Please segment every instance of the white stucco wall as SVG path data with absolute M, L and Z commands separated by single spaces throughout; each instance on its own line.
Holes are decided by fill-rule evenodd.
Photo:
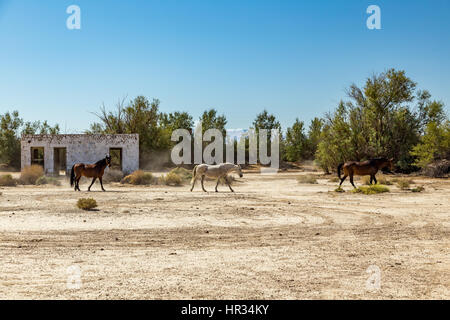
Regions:
M 31 164 L 31 147 L 44 147 L 44 168 L 46 173 L 53 173 L 54 159 L 54 148 L 66 147 L 67 165 L 68 170 L 76 163 L 93 163 L 104 158 L 108 154 L 110 148 L 122 148 L 122 171 L 127 174 L 139 169 L 139 134 L 119 134 L 115 135 L 89 134 L 60 134 L 58 135 L 23 135 L 21 141 L 21 164 L 22 168 Z

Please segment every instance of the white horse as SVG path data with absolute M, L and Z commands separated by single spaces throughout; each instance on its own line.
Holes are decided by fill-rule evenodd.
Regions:
M 204 192 L 207 192 L 204 187 L 204 180 L 205 176 L 217 178 L 217 182 L 216 184 L 215 191 L 218 192 L 217 188 L 219 183 L 220 179 L 223 178 L 228 186 L 233 193 L 234 191 L 231 187 L 229 182 L 227 178 L 227 175 L 232 172 L 237 172 L 241 178 L 243 176 L 242 171 L 240 165 L 236 165 L 232 163 L 221 163 L 223 164 L 213 165 L 204 164 L 196 165 L 193 170 L 191 184 L 192 186 L 190 191 L 192 191 L 198 178 L 201 177 L 201 185 Z

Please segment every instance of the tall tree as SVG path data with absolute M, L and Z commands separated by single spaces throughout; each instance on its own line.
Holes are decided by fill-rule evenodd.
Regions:
M 292 162 L 297 161 L 303 159 L 307 156 L 308 150 L 308 141 L 307 137 L 304 132 L 304 123 L 297 118 L 293 126 L 287 129 L 284 149 L 285 151 L 285 159 Z

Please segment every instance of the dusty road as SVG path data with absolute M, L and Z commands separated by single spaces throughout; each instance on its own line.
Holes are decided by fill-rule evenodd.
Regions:
M 224 185 L 218 189 L 222 192 L 204 194 L 199 187 L 191 193 L 188 187 L 135 187 L 116 184 L 106 185 L 107 193 L 98 192 L 98 183 L 93 188 L 94 192 L 76 193 L 66 185 L 58 186 L 0 188 L 0 298 L 51 299 L 69 298 L 108 299 L 124 298 L 131 299 L 359 299 L 450 298 L 450 180 L 413 178 L 426 188 L 423 193 L 413 193 L 390 186 L 391 193 L 368 196 L 350 193 L 334 193 L 336 184 L 321 178 L 318 185 L 299 185 L 295 179 L 299 173 L 286 173 L 273 176 L 246 173 L 241 183 L 234 184 L 235 194 L 231 194 Z M 88 196 L 95 197 L 99 211 L 84 212 L 75 207 L 76 199 Z M 69 286 L 77 269 L 81 270 L 79 289 Z M 380 287 L 366 283 L 378 275 L 367 271 L 380 270 Z M 211 181 L 206 188 L 212 192 L 214 186 Z M 352 187 L 346 182 L 344 188 L 348 191 Z

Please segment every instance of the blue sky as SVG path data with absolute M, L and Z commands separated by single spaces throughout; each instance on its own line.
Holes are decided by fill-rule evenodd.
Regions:
M 48 120 L 52 123 L 59 123 L 63 132 L 82 132 L 97 118 L 89 112 L 98 110 L 102 103 L 111 109 L 120 98 L 140 95 L 161 99 L 161 111 L 189 111 L 196 120 L 204 109 L 214 107 L 227 116 L 229 128 L 248 128 L 258 112 L 265 108 L 276 115 L 285 129 L 298 117 L 306 122 L 335 108 L 340 99 L 345 98 L 345 89 L 353 82 L 361 86 L 366 77 L 392 67 L 405 70 L 420 88 L 428 89 L 434 98 L 450 105 L 450 0 L 357 1 L 353 0 L 307 1 L 223 0 L 155 1 L 48 0 L 44 1 L 0 0 L 0 113 L 17 109 L 25 120 Z M 67 30 L 66 25 L 66 7 L 76 3 L 81 9 L 81 30 Z M 381 7 L 381 30 L 370 30 L 366 28 L 367 8 L 371 3 Z

